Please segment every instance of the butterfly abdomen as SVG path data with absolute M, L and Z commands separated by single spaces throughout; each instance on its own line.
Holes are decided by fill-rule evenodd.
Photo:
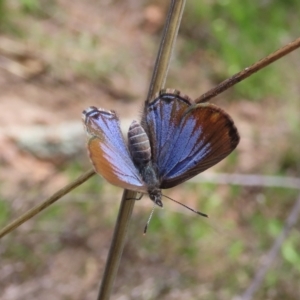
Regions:
M 145 131 L 141 125 L 137 122 L 135 121 L 134 120 L 130 126 L 128 133 L 128 139 L 129 149 L 133 160 L 135 164 L 140 165 L 146 165 L 151 159 L 151 151 L 149 139 Z

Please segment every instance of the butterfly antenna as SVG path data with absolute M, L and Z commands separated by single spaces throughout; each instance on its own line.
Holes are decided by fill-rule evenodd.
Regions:
M 161 195 L 163 196 L 182 206 L 195 213 L 204 217 L 207 217 L 208 219 L 208 215 L 204 213 L 197 211 L 184 204 L 173 199 L 165 195 Z
M 156 205 L 155 203 L 154 205 L 151 212 L 147 222 L 145 226 L 143 234 L 145 235 L 147 231 L 149 224 L 154 212 Z

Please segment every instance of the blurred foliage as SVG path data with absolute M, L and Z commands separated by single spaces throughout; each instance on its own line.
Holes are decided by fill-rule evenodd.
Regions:
M 288 262 L 297 269 L 298 272 L 300 272 L 300 255 L 299 251 L 300 245 L 299 239 L 297 235 L 290 235 L 288 239 L 285 242 L 282 247 L 282 254 L 285 260 Z
M 5 0 L 0 0 L 0 33 L 3 29 L 4 30 L 6 23 L 6 15 L 7 11 L 6 8 L 6 4 Z
M 286 43 L 286 41 L 292 40 L 292 36 L 297 33 L 292 25 L 296 22 L 300 8 L 300 1 L 287 1 L 279 0 L 258 2 L 249 0 L 242 1 L 236 0 L 210 0 L 204 1 L 192 0 L 187 2 L 187 6 L 181 30 L 189 39 L 189 44 L 197 44 L 192 47 L 190 45 L 190 52 L 201 47 L 206 50 L 210 50 L 211 55 L 218 73 L 217 77 L 214 81 L 217 83 L 242 70 L 258 60 L 269 54 Z M 241 83 L 235 86 L 236 96 L 242 96 L 251 99 L 258 99 L 266 95 L 282 93 L 281 86 L 281 72 L 275 67 L 271 66 L 253 75 L 248 79 Z
M 24 12 L 32 13 L 36 13 L 37 12 L 40 10 L 40 1 L 34 0 L 20 0 L 21 8 L 22 8 Z
M 1 228 L 3 226 L 9 221 L 10 217 L 10 208 L 9 203 L 8 203 L 5 201 L 0 199 L 0 224 Z
M 25 13 L 30 14 L 34 16 L 43 18 L 45 17 L 49 17 L 55 10 L 56 4 L 56 0 L 19 0 L 20 9 Z

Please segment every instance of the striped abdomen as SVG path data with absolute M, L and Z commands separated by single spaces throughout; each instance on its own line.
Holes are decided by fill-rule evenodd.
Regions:
M 128 144 L 131 155 L 133 160 L 135 164 L 140 165 L 144 165 L 148 163 L 151 159 L 151 152 L 150 143 L 147 135 L 145 131 L 141 125 L 137 122 L 135 121 L 134 120 L 130 126 L 128 133 Z

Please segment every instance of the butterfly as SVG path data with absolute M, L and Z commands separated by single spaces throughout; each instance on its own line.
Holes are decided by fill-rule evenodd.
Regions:
M 239 142 L 239 135 L 232 119 L 224 110 L 210 103 L 195 103 L 188 97 L 173 89 L 166 89 L 160 91 L 150 102 L 146 102 L 141 122 L 133 121 L 129 127 L 128 136 L 128 147 L 121 131 L 118 118 L 115 111 L 109 111 L 91 106 L 83 111 L 83 121 L 88 137 L 87 147 L 90 159 L 96 172 L 102 176 L 110 183 L 121 188 L 148 194 L 151 200 L 158 206 L 163 207 L 161 189 L 167 189 L 178 185 L 218 163 L 235 149 Z

